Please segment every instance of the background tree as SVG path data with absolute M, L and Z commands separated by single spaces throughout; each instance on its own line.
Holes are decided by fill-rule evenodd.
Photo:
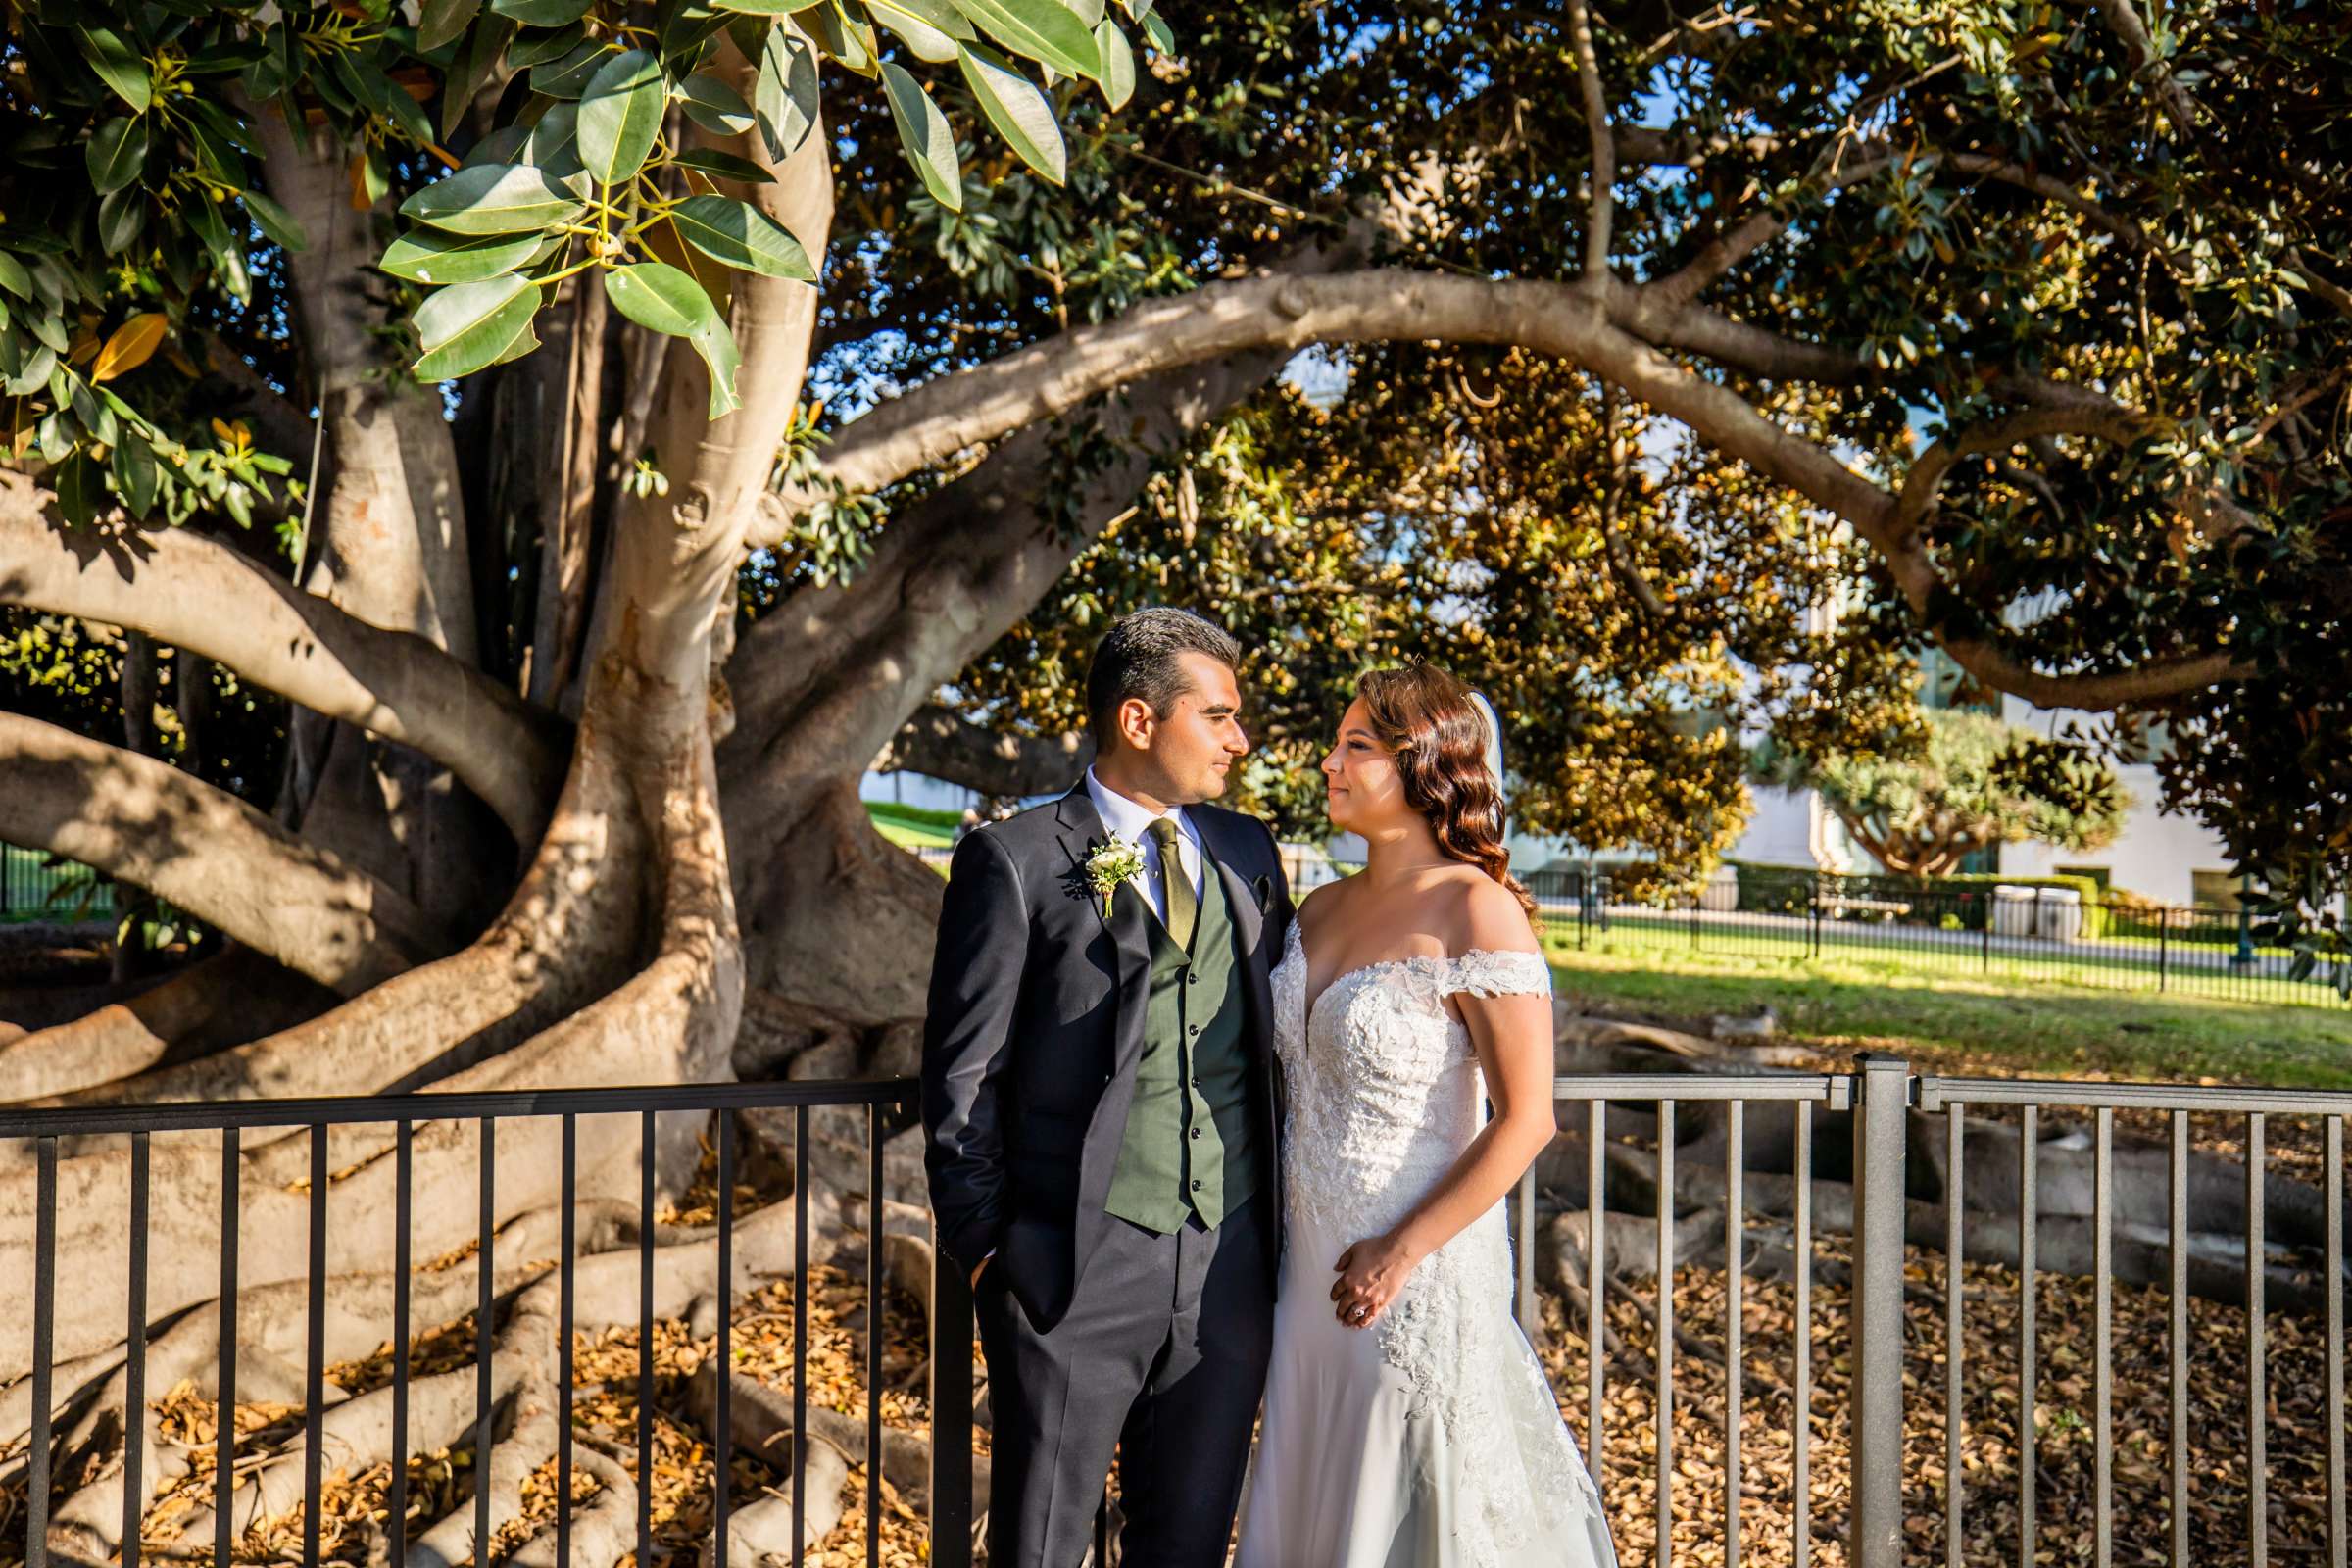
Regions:
M 1805 757 L 1765 746 L 1754 760 L 1758 777 L 1783 787 L 1816 789 L 1859 844 L 1892 872 L 1923 878 L 1949 874 L 1973 852 L 2004 843 L 2038 841 L 2076 852 L 2112 843 L 2131 808 L 2130 796 L 2105 761 L 2074 742 L 2052 740 L 1989 714 L 1943 710 L 1925 712 L 1922 742 L 1913 753 L 1834 753 Z
M 25 614 L 115 629 L 114 691 L 207 663 L 284 701 L 220 777 L 145 749 L 104 700 L 0 714 L 0 837 L 66 854 L 192 911 L 229 939 L 220 956 L 0 1048 L 0 1095 L 148 1100 L 906 1067 L 939 881 L 869 829 L 857 782 L 878 754 L 1005 764 L 985 655 L 1156 481 L 1174 486 L 1249 414 L 1271 474 L 1316 438 L 1304 407 L 1262 403 L 1298 350 L 1331 344 L 1351 370 L 1438 342 L 1484 399 L 1492 349 L 1576 368 L 1548 395 L 1603 431 L 1598 493 L 1516 459 L 1437 506 L 1371 479 L 1406 556 L 1461 565 L 1367 642 L 1523 681 L 1507 706 L 1556 737 L 1520 811 L 1607 843 L 1667 781 L 1695 840 L 1719 838 L 1739 758 L 1699 753 L 1671 717 L 1727 694 L 1737 640 L 1788 676 L 1788 721 L 1832 725 L 1886 662 L 1935 641 L 1984 684 L 2051 705 L 2166 718 L 2194 742 L 2173 795 L 2232 823 L 2243 853 L 2303 891 L 2341 884 L 2352 796 L 2342 753 L 2345 279 L 2343 32 L 2327 5 L 2048 8 L 1958 0 L 1717 9 L 1249 3 L 1183 17 L 1182 43 L 1128 8 L 1134 88 L 1080 0 L 819 4 L 779 19 L 674 0 L 231 6 L 123 2 L 12 10 L 0 347 L 20 468 L 0 482 L 0 598 Z M 1715 575 L 1763 520 L 1866 564 L 1871 611 L 1793 650 L 1792 544 Z M 96 1296 L 119 1269 L 120 1160 L 75 1158 L 60 1263 Z M 304 1217 L 275 1145 L 249 1152 L 248 1281 L 298 1274 Z M 1736 502 L 1646 500 L 1614 457 L 1640 417 Z M 1345 448 L 1438 454 L 1447 408 L 1373 394 L 1375 368 Z M 210 1291 L 208 1223 L 160 1218 L 157 1310 L 200 1309 Z M 389 1174 L 357 1146 L 334 1192 L 336 1245 L 364 1248 Z M 1475 536 L 1486 498 L 1545 496 L 1516 513 L 1533 571 L 1475 581 L 1507 552 Z M 502 1147 L 502 1220 L 548 1203 L 548 1150 Z M 1494 595 L 1484 634 L 1525 642 L 1481 665 L 1450 607 L 1468 591 Z M 0 1247 L 27 1279 L 29 1182 L 0 1187 Z M 1648 670 L 1604 654 L 1597 628 L 1632 624 L 1659 603 Z M 419 1141 L 420 1180 L 461 1180 L 470 1146 L 446 1127 Z M 205 1216 L 217 1172 L 209 1152 L 157 1172 Z M 419 1256 L 454 1244 L 466 1204 L 425 1202 Z M 1719 600 L 1756 621 L 1715 649 L 1699 618 Z M 1550 592 L 1594 617 L 1546 623 Z

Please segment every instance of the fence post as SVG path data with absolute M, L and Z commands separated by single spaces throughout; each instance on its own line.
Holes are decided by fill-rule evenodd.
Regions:
M 1865 1052 L 1857 1056 L 1853 1141 L 1854 1200 L 1852 1291 L 1853 1346 L 1848 1562 L 1851 1568 L 1900 1568 L 1902 1549 L 1905 1174 L 1907 1122 L 1912 1081 L 1906 1060 Z
M 1980 930 L 1981 934 L 1981 972 L 1989 973 L 1990 944 L 1995 911 L 1999 903 L 1992 895 L 1995 889 L 1987 888 L 1984 901 Z
M 974 1371 L 971 1348 L 975 1323 L 969 1282 L 941 1245 L 935 1229 L 929 1382 L 932 1425 L 930 1461 L 931 1547 L 929 1562 L 939 1568 L 970 1568 L 972 1559 L 973 1471 L 971 1460 Z
M 1808 902 L 1810 921 L 1810 957 L 1818 959 L 1822 951 L 1822 921 L 1823 913 L 1818 880 L 1808 887 Z
M 2159 938 L 2159 950 L 2158 988 L 2161 993 L 2166 990 L 2169 953 L 2170 906 L 2160 906 L 2158 910 Z

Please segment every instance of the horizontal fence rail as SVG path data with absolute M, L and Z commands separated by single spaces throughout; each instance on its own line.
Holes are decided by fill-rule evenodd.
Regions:
M 1893 957 L 1929 972 L 2249 1002 L 2343 1006 L 2352 1002 L 2352 959 L 2302 959 L 2290 949 L 2258 939 L 2258 919 L 2247 909 L 2164 906 L 2114 894 L 2085 898 L 2079 889 L 2032 881 L 1920 884 L 1899 877 L 1740 872 L 1694 893 L 1663 887 L 1655 878 L 1571 870 L 1531 872 L 1525 879 L 1551 937 L 1579 948 L 1726 954 L 1757 958 Z
M 1858 1568 L 1930 1560 L 2033 1564 L 2053 1549 L 2043 1485 L 2075 1459 L 2066 1413 L 2087 1414 L 2093 1563 L 2109 1563 L 2130 1519 L 2132 1560 L 2345 1563 L 2344 1127 L 2352 1093 L 1913 1076 L 1900 1060 L 1865 1054 L 1855 1071 L 1565 1076 L 1554 1083 L 1563 1139 L 1520 1183 L 1511 1203 L 1518 1319 L 1539 1347 L 1553 1339 L 1565 1416 L 1608 1495 L 1625 1561 L 1755 1556 L 1808 1568 L 1823 1552 Z M 150 1289 L 187 1262 L 151 1256 L 148 1221 L 188 1195 L 153 1187 L 162 1173 L 217 1172 L 220 1341 L 212 1369 L 222 1418 L 186 1462 L 210 1537 L 169 1548 L 220 1562 L 349 1556 L 323 1539 L 330 1315 L 356 1309 L 326 1293 L 338 1244 L 332 1188 L 372 1161 L 393 1169 L 382 1379 L 363 1397 L 389 1398 L 393 1457 L 381 1516 L 385 1561 L 416 1552 L 411 1465 L 434 1446 L 410 1419 L 419 1382 L 470 1375 L 464 1447 L 478 1477 L 510 1421 L 498 1320 L 553 1273 L 557 1387 L 580 1382 L 574 1283 L 590 1260 L 618 1261 L 634 1278 L 636 1357 L 625 1371 L 599 1346 L 600 1388 L 634 1394 L 634 1432 L 620 1438 L 561 1417 L 552 1434 L 555 1562 L 572 1561 L 583 1525 L 574 1480 L 611 1464 L 649 1478 L 662 1460 L 654 1347 L 676 1333 L 655 1309 L 676 1267 L 707 1270 L 721 1302 L 743 1296 L 744 1192 L 773 1216 L 786 1198 L 743 1180 L 742 1116 L 779 1116 L 791 1126 L 791 1260 L 762 1264 L 791 1289 L 790 1450 L 760 1454 L 757 1493 L 736 1473 L 734 1311 L 688 1333 L 714 1337 L 711 1441 L 687 1461 L 711 1528 L 691 1546 L 657 1526 L 653 1488 L 641 1484 L 618 1542 L 643 1566 L 748 1560 L 729 1524 L 749 1505 L 790 1509 L 791 1562 L 815 1561 L 809 1446 L 814 1201 L 812 1115 L 861 1120 L 863 1145 L 823 1179 L 882 1194 L 885 1141 L 914 1120 L 912 1080 L 569 1090 L 0 1111 L 0 1152 L 28 1156 L 30 1298 L 23 1398 L 31 1432 L 0 1464 L 27 1564 L 52 1563 L 58 1484 L 77 1484 L 87 1456 L 60 1445 L 109 1367 L 56 1353 L 58 1337 L 100 1321 L 123 1325 L 121 1562 L 134 1566 L 158 1412 L 148 1351 L 187 1310 L 150 1301 Z M 954 1266 L 932 1269 L 924 1322 L 898 1324 L 922 1349 L 929 1459 L 919 1523 L 928 1562 L 969 1568 L 986 1498 L 974 1495 L 975 1364 L 969 1285 Z M 239 1340 L 239 1293 L 286 1285 L 253 1273 L 241 1219 L 288 1199 L 303 1206 L 300 1349 L 289 1357 Z M 862 1539 L 825 1549 L 882 1562 L 886 1279 L 876 1203 L 863 1218 Z M 290 1358 L 303 1403 L 262 1439 L 299 1456 L 300 1537 L 266 1549 L 241 1536 L 270 1459 L 232 1417 L 243 1386 L 275 1399 Z M 125 1156 L 120 1287 L 99 1288 L 88 1266 L 90 1214 L 60 1201 L 92 1191 L 82 1161 Z M 679 1265 L 662 1256 L 659 1203 L 684 1191 L 675 1152 L 699 1150 L 717 1256 Z M 454 1326 L 424 1320 L 412 1281 L 432 1277 L 424 1236 L 459 1234 L 477 1264 Z M 2241 1194 L 2218 1220 L 2208 1192 L 2191 1204 L 2191 1117 L 2228 1132 L 2245 1156 Z M 2116 1320 L 2154 1301 L 2166 1327 L 2164 1388 L 2133 1406 Z M 554 1194 L 562 1227 L 548 1258 L 502 1260 L 499 1229 L 537 1181 Z M 439 1495 L 460 1523 L 452 1563 L 493 1538 L 518 1548 L 488 1489 L 460 1480 Z M 2212 1230 L 2236 1231 L 2246 1292 L 2233 1336 L 2212 1332 Z M 2273 1167 L 2302 1124 L 2316 1127 L 2320 1213 Z M 2193 1398 L 2190 1373 L 2221 1365 L 2245 1381 L 2232 1431 Z M 2275 1421 L 2288 1351 L 2309 1357 L 2316 1425 Z M 2087 1225 L 2096 1253 L 2086 1302 L 2058 1293 L 2058 1251 Z M 1969 1193 L 1999 1176 L 1987 1201 L 2015 1272 L 1986 1274 Z M 576 1229 L 589 1170 L 601 1160 L 597 1200 L 635 1224 L 592 1244 Z M 2154 1159 L 2170 1180 L 2153 1227 L 2117 1172 Z M 2006 1365 L 1987 1365 L 1968 1326 L 1991 1310 L 2015 1315 Z M 2242 1478 L 2230 1523 L 2196 1511 L 2223 1467 Z M 2117 1268 L 2118 1239 L 2170 1248 L 2161 1268 Z M 2306 1491 L 2321 1534 L 2292 1540 L 2277 1516 Z M 1643 1240 L 1631 1258 L 1611 1239 L 1611 1191 Z M 1547 1320 L 1534 1262 L 1548 1243 L 1560 1303 Z M 1692 1464 L 1721 1482 L 1719 1504 L 1688 1506 Z M 1979 1147 L 2015 1126 L 2014 1167 L 1987 1166 Z M 2015 1379 L 2007 1427 L 1981 1431 L 1988 1398 Z M 1110 1561 L 1108 1497 L 1092 1561 Z M 2166 1411 L 2161 1449 L 2135 1409 Z M 1624 1494 L 1648 1472 L 1650 1501 Z

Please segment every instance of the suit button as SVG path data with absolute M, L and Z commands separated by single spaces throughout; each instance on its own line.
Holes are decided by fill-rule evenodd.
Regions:
M 1198 1076 L 1194 1076 L 1191 1080 L 1191 1086 L 1196 1089 L 1200 1088 L 1200 1081 Z
M 1190 1034 L 1197 1037 L 1200 1032 L 1201 1026 L 1198 1024 L 1192 1024 L 1189 1030 Z
M 1197 1192 L 1200 1190 L 1202 1186 L 1202 1180 L 1196 1178 L 1191 1180 L 1190 1186 L 1192 1190 Z
M 1202 1135 L 1202 1128 L 1196 1126 L 1190 1130 L 1190 1137 L 1196 1140 L 1200 1139 Z
M 1199 985 L 1200 976 L 1196 972 L 1188 974 L 1187 980 L 1187 984 L 1192 985 Z

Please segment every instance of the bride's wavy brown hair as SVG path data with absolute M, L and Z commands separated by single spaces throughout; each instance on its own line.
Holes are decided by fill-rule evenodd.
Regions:
M 1499 786 L 1487 764 L 1489 739 L 1486 719 L 1465 683 L 1446 670 L 1425 662 L 1365 673 L 1355 688 L 1376 738 L 1394 754 L 1408 805 L 1431 825 L 1442 851 L 1452 858 L 1478 867 L 1515 895 L 1533 924 L 1537 906 L 1531 893 L 1510 873 Z

